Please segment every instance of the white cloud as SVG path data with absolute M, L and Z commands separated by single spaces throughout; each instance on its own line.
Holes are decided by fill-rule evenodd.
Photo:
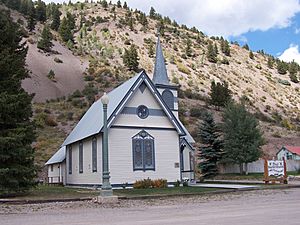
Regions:
M 296 45 L 291 44 L 288 49 L 285 50 L 278 58 L 286 62 L 290 62 L 294 60 L 296 62 L 300 65 L 300 56 L 299 47 L 300 46 Z
M 298 0 L 244 0 L 191 0 L 187 1 L 177 0 L 154 0 L 150 1 L 132 0 L 127 0 L 128 5 L 134 8 L 138 8 L 148 12 L 152 5 L 157 11 L 163 15 L 167 15 L 181 23 L 191 26 L 195 26 L 209 35 L 238 36 L 249 31 L 253 31 L 258 30 L 265 31 L 271 28 L 283 28 L 289 26 L 292 18 L 296 13 L 300 11 L 300 5 Z
M 300 28 L 295 28 L 295 34 L 299 34 L 300 32 Z
M 180 0 L 126 0 L 128 4 L 131 8 L 137 8 L 148 13 L 152 5 L 160 14 L 161 14 L 175 20 L 180 23 L 185 24 L 191 27 L 195 26 L 202 31 L 209 35 L 221 35 L 226 37 L 231 36 L 239 36 L 249 31 L 254 31 L 258 30 L 265 31 L 272 28 L 283 28 L 291 25 L 291 20 L 296 13 L 300 12 L 300 4 L 298 0 L 200 0 L 190 0 L 186 1 Z M 61 2 L 64 0 L 55 0 Z M 50 2 L 54 0 L 46 0 Z M 117 0 L 113 0 L 115 3 Z

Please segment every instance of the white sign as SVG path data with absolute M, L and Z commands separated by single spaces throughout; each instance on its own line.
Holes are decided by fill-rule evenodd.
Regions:
M 272 176 L 279 177 L 284 176 L 284 162 L 281 160 L 268 160 L 268 176 Z

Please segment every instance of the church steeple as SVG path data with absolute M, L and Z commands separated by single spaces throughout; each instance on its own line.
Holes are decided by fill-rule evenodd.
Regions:
M 154 72 L 153 79 L 153 83 L 156 85 L 170 85 L 169 81 L 165 64 L 165 62 L 162 49 L 161 47 L 160 38 L 158 34 L 158 38 L 156 46 L 156 58 Z
M 161 95 L 163 100 L 176 117 L 178 118 L 178 90 L 179 86 L 171 84 L 170 84 L 168 76 L 162 49 L 159 34 L 158 37 L 156 48 L 156 57 L 154 71 L 153 78 L 152 80 L 157 89 Z

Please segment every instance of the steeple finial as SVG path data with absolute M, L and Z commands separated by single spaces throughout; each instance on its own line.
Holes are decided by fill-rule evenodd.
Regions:
M 159 32 L 159 28 L 157 33 L 158 37 L 156 47 L 156 58 L 154 72 L 153 79 L 153 83 L 156 84 L 170 85 L 167 73 L 165 62 L 162 49 L 161 46 Z

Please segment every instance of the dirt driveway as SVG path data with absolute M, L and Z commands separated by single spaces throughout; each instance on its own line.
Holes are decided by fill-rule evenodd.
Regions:
M 290 189 L 288 190 L 271 190 L 244 192 L 239 193 L 201 196 L 197 197 L 147 200 L 122 201 L 116 205 L 107 205 L 105 206 L 97 205 L 91 202 L 59 203 L 14 206 L 8 205 L 0 205 L 0 225 L 13 224 L 17 225 L 56 224 L 80 224 L 85 225 L 92 224 L 133 225 L 137 224 L 146 225 L 180 225 L 187 224 L 220 225 L 236 225 L 240 224 L 247 225 L 283 225 L 300 225 L 300 218 L 297 211 L 300 207 L 300 189 Z

